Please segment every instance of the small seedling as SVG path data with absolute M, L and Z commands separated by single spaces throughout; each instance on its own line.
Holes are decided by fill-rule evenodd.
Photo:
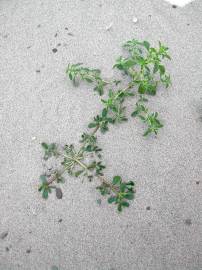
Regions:
M 47 172 L 40 176 L 40 182 L 39 190 L 42 194 L 43 199 L 47 199 L 52 190 L 55 190 L 57 199 L 62 199 L 62 190 L 55 184 L 64 182 L 64 174 L 68 172 L 69 176 L 86 178 L 90 181 L 97 179 L 100 183 L 97 188 L 101 195 L 107 197 L 108 203 L 116 205 L 119 212 L 130 206 L 129 202 L 134 199 L 135 191 L 135 186 L 134 181 L 123 181 L 120 176 L 114 176 L 111 182 L 104 175 L 105 166 L 102 160 L 101 149 L 98 144 L 96 134 L 99 130 L 103 134 L 109 131 L 111 125 L 123 123 L 128 120 L 127 110 L 124 104 L 125 100 L 131 98 L 136 98 L 135 110 L 131 113 L 131 117 L 137 117 L 147 125 L 147 128 L 143 135 L 147 136 L 152 133 L 157 134 L 159 130 L 163 126 L 159 119 L 157 112 L 151 112 L 147 106 L 149 96 L 156 94 L 159 84 L 163 84 L 167 88 L 171 83 L 170 76 L 166 72 L 163 62 L 164 59 L 170 59 L 168 52 L 168 48 L 159 42 L 158 48 L 151 47 L 148 41 L 139 41 L 134 39 L 126 42 L 123 46 L 128 53 L 127 57 L 120 56 L 112 68 L 120 70 L 124 76 L 129 76 L 129 81 L 126 85 L 124 81 L 115 79 L 109 81 L 102 78 L 100 70 L 86 67 L 80 63 L 76 64 L 69 64 L 67 68 L 66 73 L 75 86 L 81 81 L 88 83 L 93 84 L 93 88 L 100 96 L 105 95 L 101 100 L 103 107 L 100 113 L 93 118 L 88 125 L 89 131 L 85 131 L 81 136 L 79 147 L 71 144 L 60 146 L 54 143 L 48 144 L 43 142 L 42 147 L 44 151 L 44 160 L 51 158 L 56 158 L 61 165 L 60 168 L 56 168 L 50 177 Z

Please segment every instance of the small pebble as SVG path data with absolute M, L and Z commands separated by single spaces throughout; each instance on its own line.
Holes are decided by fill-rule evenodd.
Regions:
M 67 26 L 66 28 L 65 26 L 65 30 L 68 30 Z
M 150 210 L 151 208 L 152 207 L 148 206 L 147 205 L 146 210 Z
M 133 17 L 133 23 L 137 23 L 138 21 L 139 20 L 135 17 Z
M 196 181 L 196 184 L 199 185 L 199 181 Z
M 62 221 L 62 219 L 59 219 L 58 222 L 61 223 Z
M 57 199 L 62 199 L 63 195 L 62 190 L 60 188 L 56 188 L 56 195 Z
M 71 32 L 67 34 L 70 36 L 74 36 Z
M 33 141 L 37 140 L 36 139 L 36 137 L 34 136 L 30 139 Z
M 56 53 L 57 51 L 57 49 L 55 48 L 51 50 L 54 52 L 52 53 Z
M 0 234 L 0 238 L 3 240 L 4 239 L 8 236 L 8 231 L 6 231 Z
M 6 247 L 5 249 L 8 253 L 10 249 L 9 248 L 9 247 Z
M 27 249 L 26 252 L 28 254 L 32 253 L 31 252 L 31 249 Z
M 40 73 L 40 70 L 36 70 L 36 73 Z
M 172 5 L 172 8 L 177 8 L 177 5 Z
M 58 37 L 56 36 L 59 34 L 55 33 L 54 37 Z
M 193 223 L 192 222 L 191 219 L 187 218 L 189 219 L 185 219 L 184 223 L 189 226 Z

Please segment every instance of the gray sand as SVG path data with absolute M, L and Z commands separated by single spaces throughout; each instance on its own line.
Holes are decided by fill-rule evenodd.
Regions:
M 1 83 L 0 110 L 1 139 L 0 143 L 1 165 L 0 194 L 0 270 L 50 270 L 53 264 L 61 270 L 202 270 L 202 221 L 201 217 L 202 165 L 202 69 L 202 0 L 195 1 L 182 8 L 174 8 L 169 3 L 158 0 L 82 0 L 31 0 L 0 0 L 0 79 Z M 37 188 L 39 175 L 42 171 L 40 142 L 77 143 L 80 135 L 94 115 L 102 109 L 99 99 L 87 85 L 83 85 L 79 88 L 74 88 L 64 74 L 68 62 L 82 62 L 87 65 L 102 69 L 105 77 L 113 76 L 112 66 L 117 56 L 122 54 L 121 44 L 130 38 L 147 39 L 154 45 L 160 40 L 169 46 L 172 59 L 166 66 L 172 77 L 173 85 L 168 90 L 160 89 L 157 96 L 150 100 L 150 108 L 158 111 L 165 126 L 160 132 L 158 138 L 150 137 L 146 139 L 142 137 L 144 127 L 133 119 L 124 124 L 111 128 L 110 132 L 103 136 L 99 136 L 99 142 L 104 151 L 104 159 L 107 166 L 106 174 L 109 178 L 117 174 L 136 181 L 137 193 L 134 203 L 123 214 L 118 215 L 114 207 L 108 205 L 104 200 L 100 206 L 95 201 L 101 197 L 95 190 L 96 183 L 81 183 L 81 179 L 67 178 L 66 183 L 63 187 L 64 195 L 63 200 L 57 200 L 53 194 L 48 201 L 42 200 Z M 132 111 L 134 102 L 130 101 L 128 105 Z M 139 20 L 133 24 L 134 15 Z M 106 28 L 112 23 L 112 27 L 106 32 Z M 145 210 L 149 205 L 151 210 Z M 55 47 L 57 52 L 52 52 Z

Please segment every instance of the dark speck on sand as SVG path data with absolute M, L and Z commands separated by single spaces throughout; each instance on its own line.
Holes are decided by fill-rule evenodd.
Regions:
M 188 226 L 190 226 L 192 223 L 191 219 L 187 218 L 189 219 L 185 219 L 184 223 Z
M 51 50 L 53 51 L 51 52 L 56 53 L 57 51 L 57 49 L 55 48 Z

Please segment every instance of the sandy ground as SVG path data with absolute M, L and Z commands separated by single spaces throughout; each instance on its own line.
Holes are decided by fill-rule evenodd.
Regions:
M 202 70 L 201 66 L 202 54 L 202 0 L 195 1 L 182 8 L 174 8 L 169 3 L 156 0 L 102 0 L 38 0 L 32 1 L 0 0 L 0 125 L 1 129 L 0 152 L 1 157 L 0 200 L 0 270 L 50 270 L 53 265 L 60 270 L 202 270 L 202 220 L 201 216 L 202 168 Z M 74 88 L 64 75 L 68 62 L 82 62 L 89 66 L 101 68 L 105 77 L 113 76 L 112 66 L 117 56 L 122 54 L 121 44 L 130 38 L 147 39 L 154 45 L 160 40 L 169 46 L 172 60 L 166 67 L 171 74 L 173 83 L 169 90 L 160 89 L 157 96 L 150 100 L 150 107 L 159 112 L 165 126 L 161 131 L 157 139 L 152 137 L 146 139 L 142 137 L 143 126 L 132 119 L 125 124 L 112 128 L 105 136 L 99 136 L 99 142 L 104 151 L 104 160 L 108 167 L 105 173 L 110 177 L 117 174 L 136 181 L 137 187 L 136 199 L 130 208 L 120 215 L 104 201 L 99 206 L 96 202 L 100 195 L 95 191 L 95 183 L 89 183 L 69 177 L 63 187 L 64 195 L 63 200 L 57 200 L 54 195 L 47 201 L 42 200 L 37 190 L 38 178 L 42 171 L 40 141 L 64 143 L 77 143 L 80 135 L 94 115 L 100 111 L 101 105 L 98 97 L 86 84 L 79 88 Z M 133 23 L 133 16 L 138 17 L 138 23 Z M 110 31 L 105 29 L 113 22 Z M 134 101 L 127 105 L 132 108 Z M 57 48 L 57 52 L 53 53 L 53 48 Z

